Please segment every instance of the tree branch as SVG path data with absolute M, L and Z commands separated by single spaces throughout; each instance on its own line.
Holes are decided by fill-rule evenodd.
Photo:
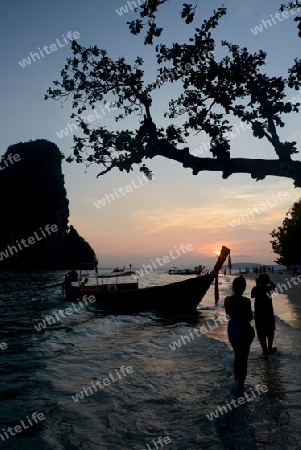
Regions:
M 237 173 L 245 173 L 250 174 L 252 178 L 258 181 L 263 179 L 267 176 L 274 176 L 294 179 L 294 187 L 301 187 L 301 161 L 292 161 L 283 162 L 279 160 L 234 158 L 228 159 L 220 159 L 197 157 L 190 154 L 188 147 L 180 150 L 165 141 L 161 141 L 161 145 L 154 147 L 154 153 L 147 156 L 150 158 L 157 156 L 162 156 L 169 159 L 180 162 L 184 168 L 191 168 L 194 176 L 203 171 L 223 172 L 222 178 L 226 179 L 231 175 Z

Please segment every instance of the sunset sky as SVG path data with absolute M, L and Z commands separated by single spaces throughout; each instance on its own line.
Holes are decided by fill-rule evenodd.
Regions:
M 184 244 L 191 244 L 193 249 L 170 264 L 178 267 L 199 264 L 214 265 L 217 253 L 223 244 L 230 248 L 233 262 L 247 261 L 270 264 L 278 257 L 272 253 L 269 233 L 281 224 L 288 210 L 301 196 L 290 179 L 271 177 L 259 182 L 253 181 L 249 175 L 234 175 L 224 181 L 220 173 L 200 172 L 198 176 L 193 176 L 190 169 L 185 169 L 177 163 L 158 157 L 147 163 L 156 177 L 151 182 L 143 178 L 137 166 L 131 173 L 122 173 L 116 170 L 102 177 L 96 178 L 98 171 L 94 165 L 87 169 L 83 166 L 63 162 L 63 170 L 70 207 L 70 222 L 96 251 L 100 265 L 137 265 L 148 264 L 151 258 L 160 258 Z M 4 154 L 9 145 L 36 139 L 46 139 L 56 144 L 66 157 L 71 153 L 74 128 L 70 104 L 44 100 L 45 92 L 59 76 L 67 57 L 72 56 L 67 37 L 68 32 L 76 33 L 78 43 L 85 46 L 96 45 L 107 50 L 112 57 L 124 56 L 131 64 L 138 55 L 144 59 L 145 81 L 150 82 L 156 79 L 155 48 L 143 46 L 143 37 L 130 35 L 126 22 L 135 18 L 136 14 L 125 0 L 76 0 L 54 1 L 33 0 L 26 2 L 12 0 L 3 4 L 0 20 L 1 46 L 1 142 L 0 155 Z M 300 55 L 301 43 L 293 13 L 280 21 L 276 15 L 282 2 L 273 0 L 252 0 L 248 2 L 237 0 L 227 0 L 223 2 L 228 12 L 214 32 L 214 36 L 219 42 L 223 39 L 247 48 L 253 52 L 261 49 L 267 52 L 267 64 L 263 71 L 274 76 L 287 76 L 287 68 L 293 65 L 294 58 Z M 186 42 L 203 19 L 209 18 L 215 8 L 223 5 L 215 0 L 199 2 L 197 13 L 199 20 L 187 27 L 180 18 L 180 0 L 172 0 L 160 10 L 160 25 L 166 26 L 161 42 Z M 274 159 L 276 156 L 268 142 L 254 138 L 250 130 L 246 129 L 231 139 L 231 156 Z M 179 93 L 177 83 L 166 84 L 154 93 L 152 111 L 154 121 L 158 124 L 167 124 L 163 116 L 171 96 Z M 284 117 L 286 125 L 279 135 L 283 141 L 301 141 L 300 114 L 293 113 Z M 115 123 L 113 111 L 104 110 L 100 101 L 97 105 L 98 116 L 93 125 L 104 124 L 111 130 L 122 129 L 123 123 Z M 209 139 L 202 133 L 188 137 L 187 144 L 194 155 Z M 53 51 L 34 61 L 29 55 L 55 43 Z M 123 125 L 132 129 L 139 127 L 139 117 L 133 116 Z M 214 57 L 219 59 L 223 52 L 218 45 Z M 252 33 L 256 26 L 263 23 L 262 32 Z M 295 91 L 288 91 L 288 100 L 299 94 Z M 128 12 L 121 15 L 121 9 L 127 4 Z M 25 58 L 30 59 L 30 64 L 22 62 Z M 127 192 L 118 197 L 116 192 Z M 232 124 L 239 126 L 238 118 Z M 293 158 L 300 160 L 300 153 Z

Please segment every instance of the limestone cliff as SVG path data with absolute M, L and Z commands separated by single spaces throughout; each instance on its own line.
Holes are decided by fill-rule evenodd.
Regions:
M 45 139 L 11 145 L 1 159 L 0 166 L 0 190 L 2 199 L 0 210 L 0 222 L 1 226 L 0 241 L 0 270 L 5 268 L 12 269 L 18 268 L 35 269 L 69 269 L 83 262 L 95 262 L 96 258 L 94 251 L 83 238 L 73 239 L 73 243 L 70 247 L 69 229 L 74 237 L 74 229 L 68 226 L 69 207 L 61 164 L 63 157 L 57 146 Z M 86 261 L 80 261 L 84 254 Z

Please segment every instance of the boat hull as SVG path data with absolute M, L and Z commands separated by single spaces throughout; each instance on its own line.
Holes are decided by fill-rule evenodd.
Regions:
M 190 270 L 192 271 L 186 270 L 185 271 L 183 270 L 174 271 L 176 270 L 170 270 L 169 273 L 169 275 L 200 275 L 201 272 L 197 271 L 199 272 L 194 271 Z
M 120 312 L 127 311 L 167 310 L 184 312 L 195 311 L 214 279 L 214 274 L 207 274 L 193 278 L 160 286 L 155 286 L 138 289 L 134 289 L 118 290 L 118 283 L 115 290 L 107 290 L 106 285 L 101 285 L 97 288 L 92 288 L 88 286 L 82 288 L 71 286 L 66 290 L 67 299 L 73 300 L 80 299 L 86 296 L 94 295 L 98 304 L 104 308 Z

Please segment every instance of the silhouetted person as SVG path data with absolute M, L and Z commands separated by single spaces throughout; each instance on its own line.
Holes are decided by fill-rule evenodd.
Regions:
M 85 279 L 81 281 L 80 286 L 80 288 L 84 287 L 89 280 L 87 279 L 89 278 L 85 278 Z
M 62 284 L 62 294 L 65 294 L 66 290 L 71 286 L 72 282 L 74 282 L 78 281 L 78 274 L 75 270 L 71 270 L 73 271 L 70 271 L 65 275 L 64 280 Z
M 253 315 L 251 307 L 251 300 L 242 295 L 246 287 L 246 280 L 242 275 L 233 280 L 232 288 L 233 290 L 233 295 L 226 297 L 224 303 L 226 314 L 230 316 L 230 319 L 228 323 L 228 337 L 235 354 L 233 366 L 234 376 L 235 380 L 234 384 L 233 393 L 239 396 L 243 395 L 243 388 L 247 373 L 247 363 L 249 354 L 250 346 L 254 338 L 255 334 L 253 327 L 251 327 L 250 323 L 253 319 Z
M 269 274 L 261 274 L 256 281 L 256 285 L 251 292 L 251 297 L 255 299 L 254 307 L 255 315 L 255 325 L 258 338 L 260 342 L 265 360 L 268 360 L 268 355 L 271 355 L 277 351 L 276 347 L 273 348 L 273 342 L 275 330 L 275 319 L 272 301 L 272 291 L 277 287 L 270 279 Z

